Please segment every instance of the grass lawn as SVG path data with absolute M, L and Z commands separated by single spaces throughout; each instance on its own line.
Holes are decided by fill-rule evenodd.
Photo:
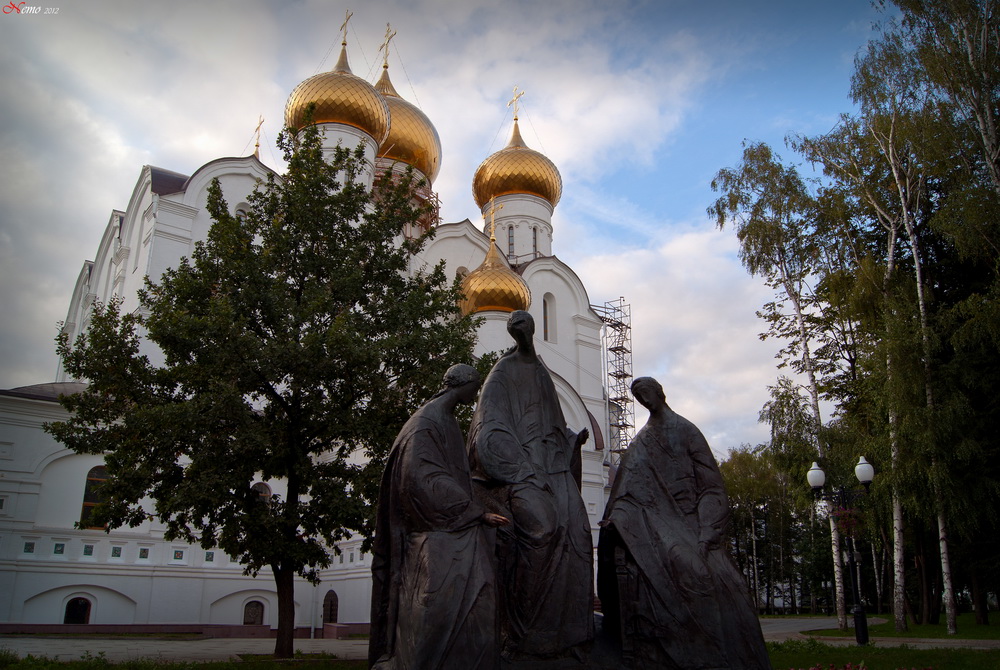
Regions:
M 868 625 L 870 637 L 923 638 L 934 639 L 942 638 L 955 639 L 986 640 L 1000 640 L 1000 623 L 993 621 L 991 625 L 983 626 L 976 625 L 973 613 L 959 615 L 957 622 L 957 636 L 948 636 L 942 614 L 942 623 L 935 625 L 928 624 L 922 625 L 911 625 L 908 631 L 904 633 L 896 633 L 891 615 L 877 615 L 886 616 L 889 620 L 884 623 Z M 809 635 L 818 635 L 840 637 L 854 637 L 854 631 L 851 627 L 848 631 L 841 631 L 837 629 L 810 631 Z
M 862 647 L 835 647 L 813 640 L 793 640 L 780 643 L 768 643 L 769 656 L 774 670 L 827 670 L 831 667 L 840 670 L 850 663 L 852 668 L 857 668 L 861 665 L 866 670 L 1000 670 L 1000 652 L 978 650 L 893 648 L 872 646 Z

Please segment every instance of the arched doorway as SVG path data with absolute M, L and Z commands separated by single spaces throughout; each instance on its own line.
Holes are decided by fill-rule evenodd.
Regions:
M 244 616 L 243 625 L 263 625 L 264 613 L 264 605 L 259 601 L 254 600 L 247 603 L 244 608 Z
M 87 598 L 77 597 L 68 601 L 65 608 L 64 619 L 64 624 L 88 624 L 91 610 L 91 603 Z
M 334 590 L 329 590 L 325 596 L 323 604 L 323 623 L 338 623 L 339 600 L 338 596 Z

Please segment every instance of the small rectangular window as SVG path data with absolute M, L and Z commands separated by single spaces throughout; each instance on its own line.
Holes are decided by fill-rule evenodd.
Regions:
M 353 563 L 354 561 L 354 552 L 352 551 L 349 556 L 349 562 Z
M 148 559 L 149 557 L 149 549 L 147 548 L 140 548 L 139 551 L 139 559 L 144 560 Z
M 83 556 L 89 557 L 94 555 L 94 544 L 85 544 L 83 547 Z
M 174 550 L 173 555 L 173 560 L 178 561 L 180 561 L 184 559 L 184 551 L 182 550 Z
M 113 546 L 111 549 L 111 558 L 122 558 L 122 546 Z
M 344 555 L 341 553 L 339 556 L 339 563 L 342 564 L 344 563 Z
M 55 543 L 53 549 L 53 555 L 64 555 L 65 551 L 65 543 Z
M 35 542 L 32 541 L 24 542 L 23 553 L 28 554 L 33 554 L 35 549 Z
M 214 551 L 206 551 L 205 556 L 205 562 L 214 562 Z

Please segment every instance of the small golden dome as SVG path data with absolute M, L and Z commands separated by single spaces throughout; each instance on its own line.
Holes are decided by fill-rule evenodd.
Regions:
M 384 97 L 389 109 L 391 122 L 388 136 L 380 145 L 377 157 L 400 161 L 415 168 L 424 174 L 429 182 L 433 183 L 439 171 L 442 152 L 440 139 L 435 127 L 421 110 L 398 95 L 389 78 L 387 66 L 383 66 L 383 72 L 374 89 Z
M 285 107 L 285 125 L 299 131 L 304 125 L 304 118 L 307 107 L 310 103 L 315 103 L 313 123 L 339 123 L 355 127 L 369 134 L 380 145 L 388 134 L 390 120 L 388 105 L 371 84 L 351 72 L 348 62 L 345 43 L 335 67 L 330 71 L 313 76 L 300 83 L 291 94 Z
M 511 270 L 497 248 L 495 239 L 491 239 L 490 247 L 482 264 L 463 278 L 461 288 L 464 297 L 459 304 L 461 312 L 465 315 L 486 311 L 512 312 L 518 310 L 527 310 L 531 302 L 531 292 L 524 279 Z
M 560 173 L 552 161 L 542 154 L 527 147 L 521 138 L 516 116 L 511 139 L 505 148 L 493 154 L 481 163 L 475 174 L 473 182 L 473 194 L 477 205 L 481 208 L 493 197 L 513 193 L 527 193 L 544 198 L 554 207 L 561 197 L 562 183 Z

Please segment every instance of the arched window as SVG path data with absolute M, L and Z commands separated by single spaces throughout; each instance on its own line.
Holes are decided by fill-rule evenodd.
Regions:
M 244 616 L 243 625 L 263 625 L 264 617 L 264 606 L 262 602 L 256 600 L 246 603 L 244 609 Z
M 543 298 L 543 341 L 556 342 L 556 308 L 554 296 L 550 293 L 546 293 Z
M 532 251 L 534 256 L 537 257 L 538 255 L 538 231 L 537 227 L 532 227 Z
M 339 604 L 339 600 L 338 596 L 334 590 L 329 590 L 324 598 L 323 607 L 323 623 L 338 623 Z
M 95 526 L 90 520 L 94 508 L 103 501 L 98 492 L 99 487 L 108 477 L 105 466 L 97 466 L 88 471 L 86 482 L 84 495 L 80 519 L 80 525 L 83 528 L 100 529 L 104 526 Z
M 265 503 L 269 503 L 272 495 L 271 489 L 266 483 L 258 482 L 251 487 L 253 491 L 257 493 L 259 500 Z
M 65 608 L 64 619 L 64 624 L 88 624 L 89 622 L 91 607 L 91 603 L 87 598 L 77 597 L 68 601 Z
M 513 224 L 507 228 L 508 234 L 508 255 L 512 262 L 515 257 L 514 242 L 514 229 Z

